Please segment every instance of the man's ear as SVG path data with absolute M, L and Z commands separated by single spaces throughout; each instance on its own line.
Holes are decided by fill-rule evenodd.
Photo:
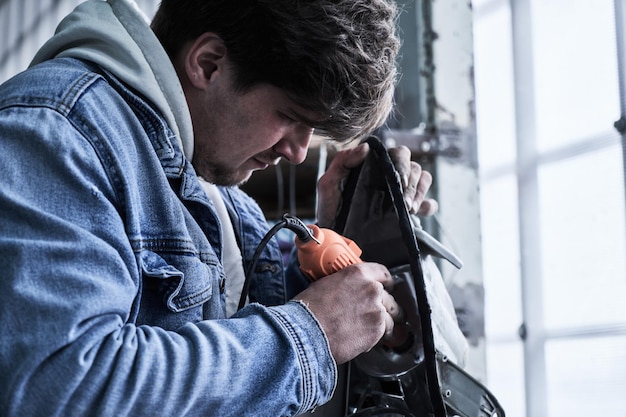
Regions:
M 226 59 L 226 47 L 222 39 L 214 33 L 206 32 L 199 36 L 190 46 L 185 55 L 184 66 L 186 74 L 191 84 L 197 88 L 201 89 L 205 89 L 216 74 L 224 68 Z

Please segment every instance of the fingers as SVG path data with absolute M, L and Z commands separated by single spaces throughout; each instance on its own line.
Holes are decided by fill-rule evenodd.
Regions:
M 338 364 L 351 360 L 359 354 L 371 350 L 381 339 L 393 337 L 394 321 L 401 322 L 402 311 L 393 297 L 384 289 L 393 287 L 393 278 L 387 268 L 382 265 L 374 263 L 359 263 L 345 268 L 335 273 L 314 282 L 306 289 L 294 298 L 303 302 L 318 320 L 328 340 L 331 352 Z
M 393 332 L 395 323 L 401 321 L 403 318 L 403 311 L 395 299 L 390 293 L 393 287 L 393 278 L 385 266 L 379 265 L 382 269 L 382 274 L 375 276 L 375 280 L 379 282 L 382 286 L 380 293 L 381 298 L 380 301 L 384 309 L 383 317 L 384 319 L 384 332 L 383 337 L 386 338 L 390 337 Z
M 411 152 L 409 148 L 405 146 L 399 146 L 399 147 L 387 149 L 391 159 L 402 180 L 402 186 L 406 189 L 408 185 L 409 181 L 409 177 L 411 172 Z
M 411 161 L 411 153 L 409 148 L 405 146 L 389 149 L 389 154 L 401 178 L 405 202 L 406 207 L 410 214 L 415 214 L 425 216 L 429 216 L 435 214 L 438 209 L 438 204 L 434 199 L 428 198 L 426 196 L 432 184 L 433 180 L 432 176 L 429 172 L 424 170 L 417 162 Z
M 366 143 L 362 143 L 357 146 L 343 150 L 337 153 L 333 161 L 335 163 L 339 165 L 343 170 L 342 174 L 345 176 L 349 174 L 350 170 L 356 167 L 364 161 L 366 157 L 369 152 L 369 145 Z
M 417 213 L 421 204 L 424 200 L 426 194 L 432 183 L 432 177 L 430 173 L 426 171 L 423 171 L 420 165 L 416 163 L 412 163 L 410 166 L 410 172 L 408 182 L 404 190 L 404 196 L 407 207 L 412 214 Z
M 393 284 L 394 284 L 392 275 L 386 267 L 380 264 L 375 263 L 371 263 L 369 268 L 376 268 L 378 269 L 377 273 L 371 275 L 373 280 L 380 282 L 383 286 L 386 291 L 391 291 L 393 288 Z
M 351 170 L 361 164 L 366 157 L 369 151 L 369 145 L 366 143 L 362 143 L 357 146 L 340 151 L 336 154 L 324 175 L 327 182 L 337 186 L 341 180 L 349 174 Z
M 415 214 L 417 214 L 423 216 L 431 216 L 435 214 L 438 210 L 438 203 L 435 199 L 428 198 L 423 201 L 419 207 L 419 208 Z
M 385 330 L 383 336 L 382 335 L 381 340 L 383 339 L 390 338 L 393 334 L 395 324 L 392 316 L 388 314 L 385 314 Z
M 369 146 L 366 142 L 356 146 L 337 153 L 326 172 L 320 179 L 318 183 L 318 197 L 317 220 L 319 225 L 323 227 L 330 227 L 335 217 L 342 195 L 341 185 L 352 169 L 356 167 L 363 162 L 369 151 Z M 411 150 L 405 146 L 400 146 L 388 150 L 391 159 L 401 179 L 406 207 L 410 214 L 425 216 L 430 216 L 438 212 L 438 204 L 434 199 L 426 197 L 433 181 L 432 175 L 428 171 L 424 171 L 418 163 L 411 160 Z
M 402 309 L 396 301 L 391 294 L 384 290 L 383 295 L 382 303 L 386 311 L 391 318 L 393 322 L 397 321 L 402 318 Z
M 384 316 L 385 328 L 382 338 L 384 344 L 392 347 L 401 345 L 406 339 L 405 324 L 404 326 L 405 315 L 403 310 L 393 297 L 392 295 L 385 291 L 383 293 L 383 298 L 382 302 L 385 308 L 386 312 Z
M 388 337 L 393 331 L 394 323 L 402 321 L 404 316 L 402 309 L 391 294 L 394 284 L 393 276 L 390 272 L 384 265 L 376 263 L 360 263 L 348 267 L 344 269 L 345 273 L 354 276 L 359 276 L 363 278 L 363 287 L 368 295 L 364 297 L 363 293 L 357 297 L 363 308 L 372 312 L 376 312 L 377 320 L 372 317 L 371 322 L 377 322 L 384 326 L 384 328 L 379 328 L 378 338 L 373 341 L 377 342 L 382 337 Z M 327 277 L 323 279 L 346 279 L 346 276 L 342 277 Z M 357 283 L 349 285 L 353 290 L 357 287 Z M 370 304 L 369 308 L 364 304 Z
M 341 185 L 352 169 L 356 167 L 362 163 L 366 157 L 369 151 L 369 145 L 364 143 L 355 147 L 340 151 L 336 154 L 324 175 L 320 179 L 318 183 L 318 206 L 317 211 L 318 215 L 317 222 L 322 227 L 329 227 L 332 223 L 335 217 L 342 193 Z

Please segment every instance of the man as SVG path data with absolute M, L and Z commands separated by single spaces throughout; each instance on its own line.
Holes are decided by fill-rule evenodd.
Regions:
M 227 319 L 226 288 L 240 278 L 268 227 L 257 205 L 235 186 L 247 180 L 253 171 L 273 165 L 283 158 L 296 165 L 304 160 L 314 128 L 339 141 L 359 139 L 383 123 L 391 108 L 398 44 L 393 3 L 386 0 L 281 1 L 277 0 L 163 0 L 151 27 L 129 0 L 86 1 L 61 23 L 56 34 L 37 54 L 31 68 L 0 86 L 0 266 L 3 274 L 0 280 L 0 415 L 178 416 L 191 415 L 242 416 L 294 416 L 327 402 L 335 389 L 336 366 L 370 349 L 393 328 L 395 301 L 384 289 L 392 280 L 385 266 L 366 262 L 316 282 L 298 294 L 288 293 L 285 278 L 277 245 L 268 245 L 253 276 L 249 305 Z M 320 184 L 320 226 L 329 226 L 339 203 L 341 180 L 366 157 L 367 147 L 360 146 L 337 155 Z M 437 204 L 423 197 L 431 182 L 403 147 L 393 152 L 405 183 L 407 204 L 413 213 L 433 213 Z

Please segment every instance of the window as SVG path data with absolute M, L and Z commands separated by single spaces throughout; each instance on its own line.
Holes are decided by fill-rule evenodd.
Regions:
M 487 349 L 487 384 L 502 403 L 509 417 L 572 417 L 621 413 L 626 409 L 626 272 L 626 220 L 624 170 L 624 140 L 613 125 L 623 112 L 620 102 L 620 64 L 623 17 L 620 0 L 473 0 L 477 119 L 480 171 L 485 286 Z

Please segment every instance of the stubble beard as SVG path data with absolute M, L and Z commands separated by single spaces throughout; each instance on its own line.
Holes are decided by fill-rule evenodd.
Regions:
M 240 186 L 246 183 L 249 179 L 252 174 L 251 171 L 245 174 L 238 172 L 229 172 L 218 170 L 213 170 L 213 183 L 217 185 L 226 186 Z
M 252 173 L 252 171 L 245 172 L 236 170 L 204 161 L 194 161 L 194 167 L 197 173 L 208 182 L 221 186 L 240 186 L 246 183 L 249 179 Z

